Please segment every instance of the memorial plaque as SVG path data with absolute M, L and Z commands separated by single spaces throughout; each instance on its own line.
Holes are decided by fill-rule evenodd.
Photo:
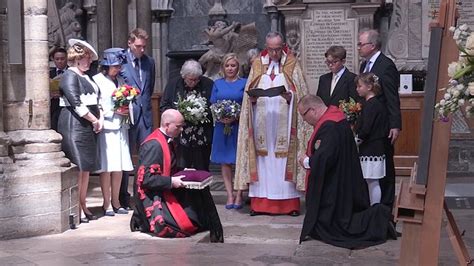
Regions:
M 328 68 L 325 63 L 325 59 L 324 54 L 329 47 L 333 45 L 341 45 L 347 50 L 346 63 L 346 67 L 353 72 L 358 72 L 358 54 L 356 48 L 356 44 L 358 36 L 356 23 L 354 19 L 348 19 L 347 14 L 348 10 L 343 8 L 335 8 L 331 9 L 327 9 L 309 10 L 311 19 L 303 20 L 303 53 L 302 60 L 307 82 L 309 87 L 310 93 L 316 93 L 319 77 L 324 74 L 329 72 Z

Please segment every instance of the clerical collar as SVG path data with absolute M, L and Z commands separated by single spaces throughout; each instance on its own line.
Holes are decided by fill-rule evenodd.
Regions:
M 159 129 L 165 137 L 167 141 L 167 143 L 169 143 L 173 141 L 173 138 L 169 136 L 160 128 Z

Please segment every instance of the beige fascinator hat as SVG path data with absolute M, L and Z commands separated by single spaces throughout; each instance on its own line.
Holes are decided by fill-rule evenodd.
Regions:
M 75 45 L 78 45 L 86 48 L 91 51 L 91 58 L 93 61 L 98 60 L 98 55 L 94 48 L 88 43 L 85 41 L 78 39 L 69 39 L 69 41 L 68 42 L 71 47 Z

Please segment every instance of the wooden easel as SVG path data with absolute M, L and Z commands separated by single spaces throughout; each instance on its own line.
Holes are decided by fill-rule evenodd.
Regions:
M 438 21 L 431 24 L 431 34 L 427 81 L 425 88 L 425 93 L 421 142 L 418 163 L 414 168 L 409 182 L 402 182 L 394 210 L 395 220 L 403 222 L 403 232 L 401 244 L 400 265 L 438 265 L 440 234 L 443 208 L 448 219 L 447 228 L 452 244 L 460 265 L 467 265 L 472 261 L 463 242 L 453 216 L 446 206 L 444 200 L 449 143 L 451 128 L 451 122 L 441 122 L 436 119 L 434 113 L 435 102 L 443 97 L 444 92 L 438 89 L 447 86 L 449 79 L 447 72 L 448 63 L 458 59 L 458 49 L 448 28 L 456 25 L 457 13 L 455 0 L 441 0 Z

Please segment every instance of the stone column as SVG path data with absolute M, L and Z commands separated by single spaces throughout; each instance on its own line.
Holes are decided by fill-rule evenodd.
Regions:
M 378 1 L 378 3 L 374 1 L 372 2 L 359 2 L 352 4 L 351 8 L 355 13 L 357 17 L 358 21 L 358 25 L 359 29 L 368 28 L 374 28 L 374 14 L 378 7 L 380 7 L 380 3 Z
M 268 0 L 267 0 L 264 5 L 263 7 L 267 13 L 270 19 L 270 31 L 279 31 L 279 26 L 278 28 L 279 23 L 278 18 L 279 20 L 278 11 L 278 10 L 276 6 L 272 1 Z
M 168 59 L 166 55 L 168 52 L 168 42 L 169 20 L 174 10 L 172 7 L 172 1 L 160 0 L 153 0 L 152 3 L 153 25 L 153 44 L 154 54 L 157 66 L 156 73 L 155 92 L 161 91 L 165 88 L 167 80 L 167 76 L 169 72 L 169 64 Z
M 96 3 L 96 0 L 84 0 L 83 7 L 86 11 L 87 23 L 87 35 L 86 39 L 96 50 L 100 50 L 101 42 L 107 41 L 107 35 L 98 38 L 99 34 L 99 30 L 98 25 L 100 25 L 104 17 L 107 17 L 107 10 L 99 9 L 99 11 Z M 108 1 L 99 1 L 99 4 L 103 4 Z M 110 17 L 110 7 L 108 13 L 108 17 Z M 97 12 L 100 12 L 101 16 L 97 16 Z M 110 21 L 109 24 L 110 26 Z
M 151 15 L 152 17 L 151 10 L 151 0 L 136 0 L 137 8 L 137 27 L 144 29 L 148 34 L 151 34 L 152 29 L 151 28 L 152 22 Z M 152 45 L 150 42 L 147 46 L 146 51 L 147 54 L 151 54 L 152 50 Z
M 9 65 L 6 58 L 2 57 L 4 65 L 8 70 L 4 74 L 9 83 L 1 85 L 6 99 L 4 103 L 5 112 L 2 120 L 6 136 L 0 131 L 0 154 L 2 182 L 0 193 L 0 239 L 13 238 L 62 232 L 69 228 L 69 214 L 78 212 L 77 181 L 77 172 L 61 150 L 61 135 L 50 129 L 48 59 L 47 16 L 47 0 L 23 0 L 24 46 L 17 49 L 24 49 L 25 61 L 23 65 Z M 5 33 L 1 32 L 1 39 L 8 41 Z M 8 24 L 1 29 L 9 30 Z M 5 53 L 6 46 L 2 47 Z
M 112 17 L 112 26 L 110 32 L 113 32 L 112 39 L 112 46 L 115 47 L 123 47 L 123 48 L 127 47 L 128 33 L 128 0 L 113 0 L 112 3 L 112 8 L 113 12 Z
M 107 0 L 108 1 L 97 1 L 97 7 L 96 5 L 97 12 L 96 16 L 97 20 L 94 24 L 96 29 L 95 33 L 93 38 L 97 39 L 96 47 L 100 57 L 103 50 L 107 49 L 112 47 L 112 33 L 111 12 L 112 14 L 111 7 L 111 1 Z

